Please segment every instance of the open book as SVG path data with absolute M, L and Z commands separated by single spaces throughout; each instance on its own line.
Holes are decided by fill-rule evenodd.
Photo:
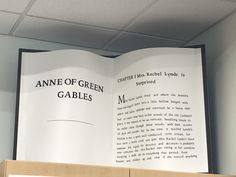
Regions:
M 46 161 L 127 167 L 194 172 L 208 172 L 207 134 L 206 113 L 205 107 L 202 60 L 202 48 L 151 48 L 134 51 L 115 58 L 103 57 L 83 50 L 63 50 L 44 52 L 37 52 L 21 51 L 19 70 L 19 83 L 17 107 L 15 157 L 18 160 Z

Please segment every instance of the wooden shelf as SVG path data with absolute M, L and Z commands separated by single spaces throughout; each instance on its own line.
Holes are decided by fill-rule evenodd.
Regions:
M 0 165 L 0 177 L 9 177 L 9 175 L 24 175 L 38 176 L 69 177 L 214 177 L 227 177 L 223 175 L 204 174 L 196 173 L 188 173 L 172 172 L 152 170 L 144 170 L 138 169 L 120 168 L 116 167 L 96 166 L 86 165 L 70 164 L 54 163 L 38 162 L 24 161 L 4 160 Z

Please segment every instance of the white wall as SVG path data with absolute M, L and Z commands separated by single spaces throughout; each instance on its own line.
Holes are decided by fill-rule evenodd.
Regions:
M 16 94 L 17 76 L 18 54 L 18 49 L 21 48 L 36 49 L 40 49 L 44 50 L 49 49 L 51 50 L 56 49 L 75 48 L 77 47 L 60 44 L 55 43 L 45 42 L 34 40 L 20 38 L 0 35 L 0 161 L 7 159 L 12 159 L 13 153 L 14 126 L 15 118 L 15 110 Z M 118 55 L 118 53 L 97 50 L 87 49 L 96 53 L 107 55 Z
M 236 174 L 236 13 L 229 16 L 225 19 L 191 41 L 186 45 L 196 44 L 200 44 L 205 43 L 206 45 L 207 71 L 208 69 L 208 84 L 210 100 L 210 111 L 214 128 L 213 130 L 214 140 L 214 156 L 217 172 L 227 174 Z

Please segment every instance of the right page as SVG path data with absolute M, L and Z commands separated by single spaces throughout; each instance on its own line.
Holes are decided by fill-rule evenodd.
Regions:
M 114 105 L 113 144 L 114 163 L 118 166 L 137 168 L 143 168 L 193 172 L 208 172 L 208 167 L 207 144 L 206 131 L 204 97 L 201 49 L 187 48 L 154 48 L 150 49 L 145 49 L 131 52 L 119 57 L 115 61 L 115 67 L 114 96 L 113 101 Z

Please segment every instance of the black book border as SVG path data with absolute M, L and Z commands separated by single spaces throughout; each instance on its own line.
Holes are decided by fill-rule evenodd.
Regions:
M 211 121 L 209 112 L 209 108 L 207 84 L 206 60 L 205 46 L 204 44 L 202 45 L 198 45 L 179 47 L 182 48 L 199 48 L 201 49 L 202 61 L 202 70 L 203 80 L 204 100 L 205 115 L 206 131 L 207 144 L 208 164 L 208 173 L 213 173 L 215 172 L 213 162 L 213 156 L 212 137 L 212 128 L 210 123 Z M 16 159 L 17 153 L 17 149 L 18 129 L 18 121 L 19 113 L 20 93 L 21 75 L 22 57 L 22 53 L 27 53 L 46 52 L 50 50 L 25 49 L 20 48 L 19 50 L 18 57 L 18 61 L 17 82 L 17 86 L 15 114 L 15 120 L 14 137 L 13 156 L 13 160 L 18 160 Z M 114 58 L 118 56 L 104 56 L 107 57 Z
M 45 52 L 46 50 L 27 49 L 24 49 L 20 48 L 18 54 L 18 64 L 17 79 L 17 83 L 16 98 L 15 115 L 15 122 L 14 133 L 14 137 L 13 154 L 13 160 L 18 160 L 16 159 L 17 153 L 17 147 L 18 131 L 18 125 L 19 111 L 20 95 L 20 90 L 21 78 L 21 74 L 22 58 L 22 54 L 23 52 L 28 53 Z
M 212 136 L 213 138 L 212 131 L 211 118 L 210 116 L 208 91 L 207 80 L 207 76 L 206 59 L 206 52 L 205 48 L 206 48 L 204 44 L 200 44 L 200 45 L 187 46 L 183 48 L 199 48 L 201 49 L 202 61 L 202 66 L 203 84 L 204 98 L 205 116 L 206 132 L 207 144 L 208 165 L 208 173 L 210 173 L 212 174 L 216 172 L 214 168 L 213 159 L 213 151 Z

